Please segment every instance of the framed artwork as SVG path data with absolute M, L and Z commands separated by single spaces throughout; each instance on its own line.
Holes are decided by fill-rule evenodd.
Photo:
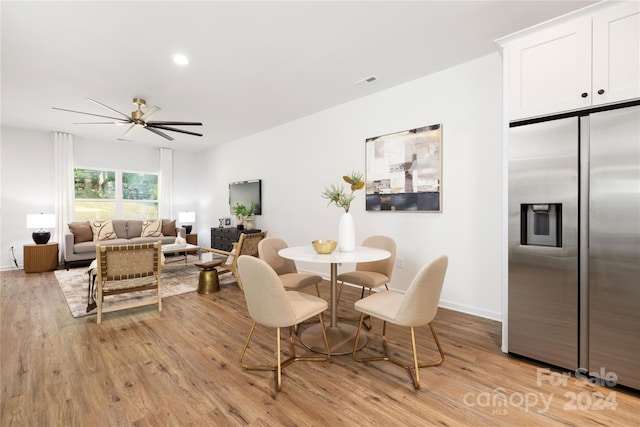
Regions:
M 441 212 L 442 200 L 442 124 L 437 124 L 405 131 L 366 139 L 366 211 L 412 211 Z

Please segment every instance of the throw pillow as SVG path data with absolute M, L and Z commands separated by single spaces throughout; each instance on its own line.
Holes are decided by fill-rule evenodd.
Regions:
M 112 220 L 106 220 L 104 221 L 93 221 L 90 223 L 93 234 L 93 241 L 112 240 L 118 238 L 114 230 Z
M 158 237 L 162 236 L 162 224 L 161 220 L 150 221 L 145 219 L 142 224 L 142 230 L 141 237 Z
M 77 243 L 88 242 L 93 241 L 93 234 L 91 226 L 89 221 L 79 223 L 72 223 L 68 224 L 69 230 L 74 236 L 74 244 Z
M 168 221 L 170 220 L 162 220 L 162 235 L 167 236 L 177 236 L 175 222 L 176 224 L 176 220 Z
M 234 246 L 232 250 L 229 254 L 225 263 L 229 265 L 232 264 L 234 259 L 236 255 L 236 248 L 234 243 Z

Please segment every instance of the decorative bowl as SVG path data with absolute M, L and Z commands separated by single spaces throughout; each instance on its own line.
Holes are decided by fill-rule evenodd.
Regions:
M 329 254 L 334 251 L 337 245 L 337 242 L 333 240 L 312 240 L 312 245 L 316 252 L 320 254 Z

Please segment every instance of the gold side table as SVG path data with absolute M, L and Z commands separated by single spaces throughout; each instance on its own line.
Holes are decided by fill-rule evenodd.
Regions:
M 204 294 L 214 293 L 220 291 L 219 279 L 218 278 L 218 273 L 215 267 L 222 264 L 224 260 L 213 260 L 197 262 L 194 265 L 202 270 L 200 272 L 197 293 Z
M 45 244 L 25 244 L 23 248 L 23 268 L 26 273 L 33 273 L 53 271 L 58 267 L 58 243 L 47 243 Z

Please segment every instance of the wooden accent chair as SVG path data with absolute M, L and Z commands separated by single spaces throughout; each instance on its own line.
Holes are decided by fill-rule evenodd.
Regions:
M 237 261 L 240 256 L 247 255 L 257 257 L 258 255 L 258 243 L 267 236 L 267 231 L 264 231 L 256 233 L 242 233 L 239 238 L 238 242 L 233 243 L 233 248 L 231 252 L 213 248 L 202 248 L 204 250 L 228 257 L 217 269 L 219 274 L 231 272 L 235 277 L 239 287 L 242 291 L 244 289 L 241 279 L 238 273 Z
M 103 313 L 147 305 L 158 304 L 158 312 L 162 312 L 161 279 L 161 242 L 124 245 L 109 245 L 105 246 L 98 244 L 96 248 L 97 272 L 96 278 L 97 282 L 97 324 L 101 323 Z M 156 290 L 157 296 L 152 299 L 142 299 L 103 307 L 105 297 L 118 294 L 139 292 L 147 290 Z
M 389 361 L 408 370 L 412 378 L 416 390 L 420 390 L 419 368 L 441 365 L 444 360 L 444 354 L 431 321 L 436 317 L 442 288 L 448 264 L 448 256 L 441 256 L 431 262 L 420 270 L 413 280 L 405 294 L 388 290 L 379 292 L 354 302 L 354 308 L 361 313 L 352 355 L 353 359 L 358 362 L 365 362 L 381 360 Z M 382 339 L 384 355 L 380 356 L 361 358 L 356 355 L 359 339 L 365 316 L 376 317 L 383 320 Z M 403 326 L 410 328 L 413 357 L 413 364 L 408 364 L 390 354 L 386 336 L 386 329 L 387 323 Z M 428 325 L 431 331 L 440 355 L 440 359 L 436 361 L 427 363 L 419 363 L 416 349 L 415 332 L 413 328 Z
M 260 241 L 258 245 L 258 257 L 268 263 L 278 276 L 287 290 L 295 290 L 315 285 L 317 297 L 320 293 L 318 284 L 323 280 L 321 276 L 312 274 L 300 273 L 297 270 L 295 261 L 281 257 L 278 253 L 280 250 L 289 247 L 283 239 L 275 237 L 269 237 Z
M 267 370 L 276 371 L 276 388 L 278 392 L 282 389 L 281 378 L 281 369 L 296 361 L 302 360 L 315 361 L 324 361 L 330 358 L 330 349 L 323 321 L 323 313 L 328 307 L 327 301 L 319 297 L 296 291 L 286 291 L 281 281 L 276 273 L 265 261 L 255 257 L 243 255 L 238 258 L 239 273 L 245 286 L 244 292 L 248 310 L 253 322 L 240 356 L 240 363 L 243 368 L 251 370 Z M 327 354 L 322 356 L 302 357 L 296 357 L 293 336 L 293 330 L 296 325 L 317 315 L 320 321 L 324 341 Z M 276 329 L 276 364 L 271 366 L 246 364 L 244 360 L 245 354 L 257 324 Z M 281 358 L 281 341 L 280 330 L 283 326 L 289 328 L 290 357 L 282 362 Z

